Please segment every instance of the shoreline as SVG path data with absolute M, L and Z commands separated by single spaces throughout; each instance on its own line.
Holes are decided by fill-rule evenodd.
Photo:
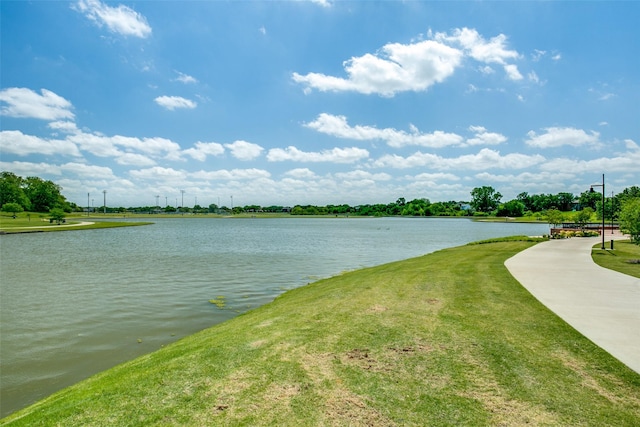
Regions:
M 212 381 L 214 377 L 223 379 L 215 381 L 224 381 L 229 391 L 236 390 L 234 393 L 241 393 L 241 389 L 237 389 L 238 383 L 242 384 L 248 380 L 233 374 L 234 370 L 227 371 L 223 366 L 246 366 L 244 361 L 248 356 L 252 361 L 253 355 L 258 355 L 264 352 L 276 351 L 273 357 L 269 357 L 266 359 L 259 358 L 260 363 L 266 363 L 271 367 L 262 369 L 258 372 L 267 372 L 271 371 L 279 374 L 271 380 L 278 382 L 285 381 L 291 381 L 292 379 L 277 367 L 281 358 L 286 356 L 286 360 L 297 361 L 306 360 L 306 363 L 311 363 L 310 355 L 314 355 L 321 357 L 318 362 L 323 360 L 321 355 L 329 351 L 337 351 L 338 361 L 342 360 L 342 364 L 357 363 L 354 367 L 358 368 L 360 362 L 365 363 L 375 368 L 384 358 L 385 352 L 389 352 L 389 348 L 396 348 L 400 345 L 404 352 L 408 355 L 420 356 L 424 350 L 424 356 L 429 360 L 436 356 L 445 358 L 454 357 L 457 359 L 456 353 L 452 353 L 447 357 L 448 351 L 442 351 L 453 344 L 447 340 L 443 341 L 441 345 L 445 346 L 445 348 L 438 347 L 439 338 L 436 335 L 432 336 L 432 332 L 426 332 L 434 327 L 428 325 L 440 317 L 432 317 L 454 301 L 439 292 L 435 293 L 430 292 L 426 295 L 430 295 L 426 301 L 421 298 L 410 297 L 397 299 L 394 295 L 397 290 L 388 289 L 390 285 L 395 289 L 398 285 L 397 279 L 401 276 L 402 287 L 397 289 L 404 289 L 404 293 L 414 288 L 406 287 L 416 279 L 410 279 L 418 272 L 425 270 L 426 277 L 430 277 L 433 280 L 434 275 L 439 275 L 443 274 L 448 275 L 454 274 L 452 277 L 454 283 L 458 283 L 460 279 L 454 279 L 455 275 L 448 267 L 448 263 L 443 264 L 443 260 L 449 259 L 448 254 L 458 254 L 451 260 L 456 259 L 465 264 L 469 264 L 469 267 L 478 263 L 477 259 L 468 260 L 469 256 L 473 257 L 482 256 L 489 256 L 499 259 L 505 255 L 500 255 L 503 251 L 505 247 L 518 247 L 522 249 L 531 245 L 532 243 L 525 244 L 520 242 L 504 242 L 484 245 L 475 245 L 475 249 L 470 246 L 465 246 L 441 250 L 428 255 L 423 256 L 407 260 L 395 262 L 376 267 L 367 268 L 335 277 L 318 281 L 311 284 L 294 289 L 283 294 L 270 303 L 257 308 L 243 315 L 206 329 L 193 335 L 188 336 L 165 348 L 135 359 L 131 361 L 105 371 L 66 389 L 55 393 L 51 396 L 42 400 L 31 406 L 15 413 L 15 417 L 12 415 L 0 422 L 20 421 L 29 422 L 29 416 L 36 416 L 43 421 L 52 416 L 56 417 L 61 416 L 60 412 L 70 411 L 69 414 L 74 412 L 71 406 L 66 406 L 71 402 L 78 399 L 88 399 L 85 403 L 90 406 L 86 410 L 90 413 L 102 405 L 101 400 L 92 398 L 95 386 L 102 391 L 107 384 L 111 384 L 108 388 L 117 387 L 117 393 L 126 393 L 114 401 L 107 399 L 110 402 L 104 401 L 105 409 L 110 416 L 118 417 L 124 415 L 126 416 L 126 411 L 122 413 L 121 405 L 128 401 L 126 396 L 134 396 L 143 391 L 148 380 L 153 381 L 155 371 L 163 378 L 171 383 L 177 380 L 178 394 L 174 396 L 179 399 L 181 386 L 178 383 L 182 384 L 183 380 L 195 385 L 198 384 L 206 378 L 199 376 L 192 377 L 190 373 L 194 367 L 198 370 L 204 369 L 208 362 L 204 365 L 200 365 L 199 359 L 191 359 L 194 357 L 201 357 L 213 351 L 216 355 L 214 360 L 218 360 L 212 367 L 215 372 L 210 372 L 207 377 Z M 581 347 L 586 346 L 593 355 L 588 364 L 581 368 L 590 375 L 594 375 L 601 370 L 606 375 L 615 375 L 622 384 L 629 384 L 623 378 L 618 376 L 625 370 L 619 371 L 620 367 L 611 361 L 611 356 L 601 351 L 586 339 L 566 325 L 557 330 L 563 322 L 556 319 L 554 315 L 549 316 L 550 312 L 546 308 L 542 309 L 528 297 L 526 291 L 519 286 L 508 292 L 516 292 L 518 298 L 514 299 L 510 298 L 510 305 L 516 304 L 515 309 L 519 316 L 525 316 L 528 311 L 535 308 L 534 313 L 531 314 L 532 319 L 536 319 L 536 330 L 542 326 L 546 322 L 551 322 L 553 330 L 561 336 L 552 338 L 545 335 L 534 334 L 535 340 L 548 340 L 552 342 L 553 347 L 560 348 L 564 348 L 562 343 L 568 338 L 567 342 L 574 346 L 578 343 Z M 212 396 L 213 400 L 209 399 L 214 407 L 208 414 L 215 418 L 206 418 L 211 422 L 218 418 L 220 422 L 228 422 L 231 420 L 249 420 L 243 416 L 243 408 L 247 408 L 253 405 L 257 405 L 259 413 L 266 418 L 260 418 L 261 422 L 268 423 L 269 417 L 274 415 L 265 406 L 265 404 L 280 408 L 279 402 L 274 402 L 264 396 L 260 391 L 250 388 L 250 390 L 254 390 L 251 395 L 247 395 L 240 401 L 233 399 L 225 399 L 224 396 L 217 393 Z M 413 316 L 425 316 L 428 328 L 422 331 L 422 327 L 418 327 L 421 338 L 417 337 L 411 338 L 413 329 L 418 325 L 411 327 L 402 327 L 394 328 L 395 333 L 400 334 L 397 339 L 392 339 L 390 342 L 388 337 L 378 344 L 375 338 L 381 332 L 386 330 L 384 326 L 381 330 L 382 325 L 389 321 L 396 322 L 401 322 L 406 316 L 410 316 L 407 318 L 414 326 Z M 152 403 L 152 408 L 148 408 L 143 411 L 148 416 L 161 416 L 162 413 L 171 414 L 173 410 L 180 410 L 180 405 L 176 406 L 173 405 L 179 402 L 172 399 L 165 401 L 166 397 L 158 396 L 163 403 L 159 407 Z M 508 317 L 498 322 L 501 327 L 509 329 L 523 322 L 523 330 L 525 335 L 532 333 L 529 326 L 522 320 L 515 322 Z M 470 327 L 474 330 L 478 329 L 478 333 L 482 334 L 480 325 L 474 325 L 472 320 L 463 320 L 461 319 L 462 323 L 468 326 L 458 325 L 458 321 L 454 319 L 455 330 L 459 333 L 469 333 L 470 331 L 464 332 L 466 327 Z M 382 409 L 386 398 L 378 399 L 375 394 L 368 396 L 364 407 L 370 407 L 370 405 Z M 308 331 L 308 333 L 319 334 L 319 336 L 308 341 L 308 344 L 304 344 L 301 348 L 307 350 L 298 350 L 298 345 L 291 347 L 292 343 L 297 341 L 308 334 L 303 331 Z M 416 381 L 421 384 L 425 380 L 420 379 L 420 375 L 421 370 L 416 371 L 414 366 L 409 372 L 413 372 L 411 379 L 406 378 L 398 384 L 409 384 Z M 531 358 L 540 358 L 540 363 L 546 363 L 547 356 L 553 360 L 557 360 L 558 354 L 553 353 L 548 355 L 542 355 L 530 354 L 526 361 L 518 362 L 528 364 Z M 304 381 L 310 381 L 309 386 L 324 396 L 321 386 L 322 382 L 316 383 L 312 376 Z M 334 341 L 332 330 L 339 331 L 338 336 L 351 337 L 342 345 L 335 346 L 340 343 Z M 311 319 L 318 318 L 321 322 L 318 326 L 327 322 L 331 322 L 318 330 L 314 325 L 317 321 L 303 321 L 301 320 L 311 315 Z M 340 376 L 346 387 L 348 386 L 349 393 L 353 392 L 354 383 L 346 377 Z M 503 277 L 497 272 L 507 269 L 502 265 L 496 263 L 494 267 L 498 269 L 489 277 Z M 349 320 L 348 324 L 339 323 L 340 327 L 336 324 L 333 329 L 328 325 L 334 322 L 341 322 L 342 316 L 348 316 Z M 498 333 L 497 342 L 502 342 L 500 337 L 502 333 L 500 329 L 496 329 L 496 323 L 492 321 L 493 327 L 490 328 L 494 331 L 490 335 Z M 550 395 L 549 398 L 554 399 L 573 399 L 574 392 L 570 392 L 571 397 Z M 405 368 L 398 366 L 389 372 L 394 372 L 394 375 L 401 375 Z M 472 367 L 475 376 L 485 377 L 487 373 L 483 371 L 477 371 L 477 367 Z M 514 407 L 512 416 L 519 417 L 523 415 L 522 408 L 518 409 Z M 493 337 L 480 338 L 481 335 L 477 336 L 471 334 L 477 338 L 469 338 L 481 343 L 488 338 L 493 341 Z M 405 416 L 410 420 L 412 416 L 416 416 L 420 417 L 426 414 L 419 412 L 413 415 L 408 411 Z M 471 272 L 465 272 L 465 276 L 474 278 L 472 282 L 464 282 L 470 284 L 476 281 L 475 273 Z M 524 342 L 528 342 L 527 347 L 531 345 L 539 346 L 537 341 L 532 343 L 530 338 L 524 337 Z M 351 297 L 343 296 L 335 300 L 336 292 L 342 293 L 347 292 Z M 152 396 L 157 391 L 151 392 L 150 388 L 145 393 L 151 393 L 147 398 L 154 402 L 156 398 Z M 375 375 L 371 378 L 372 382 L 376 376 L 377 369 L 369 370 L 363 371 Z M 137 379 L 135 383 L 124 380 L 134 374 Z M 187 415 L 194 423 L 197 418 L 196 412 Z M 389 360 L 398 363 L 408 359 L 403 358 L 398 360 L 395 356 Z M 493 311 L 486 311 L 488 307 L 482 309 L 483 316 L 485 316 Z M 440 264 L 444 270 L 437 267 L 429 267 L 428 264 Z M 393 398 L 392 404 L 402 406 L 402 403 Z M 456 286 L 452 288 L 443 288 L 450 292 L 456 292 Z M 571 405 L 567 406 L 568 401 L 559 406 L 563 408 L 571 407 Z M 517 361 L 509 359 L 501 363 L 514 363 Z M 325 367 L 322 363 L 314 369 L 324 366 L 322 369 L 329 369 L 329 365 Z M 329 393 L 326 397 L 330 402 L 332 393 L 328 389 Z M 303 391 L 293 388 L 294 395 Z M 185 358 L 191 361 L 187 364 L 180 361 Z M 498 412 L 492 416 L 505 416 L 505 414 Z M 529 405 L 524 401 L 519 401 L 518 405 Z M 558 379 L 554 377 L 549 379 L 555 384 Z M 312 410 L 322 410 L 325 405 L 320 405 L 321 406 Z M 253 378 L 259 382 L 259 377 L 254 377 L 249 374 L 249 378 Z M 345 408 L 346 413 L 351 413 L 353 409 Z M 404 389 L 402 385 L 398 385 L 405 390 L 404 393 L 411 393 L 408 389 Z M 571 416 L 579 417 L 581 415 L 571 412 Z M 525 298 L 522 302 L 525 305 L 520 305 L 519 298 Z M 351 336 L 349 331 L 357 332 L 357 335 Z M 344 356 L 340 356 L 340 348 L 343 348 Z M 58 418 L 58 422 L 64 423 L 64 418 Z M 521 333 L 516 333 L 511 340 L 515 339 Z M 540 370 L 536 369 L 528 375 L 532 375 Z M 282 348 L 283 354 L 279 349 L 285 343 L 289 343 Z M 160 391 L 164 389 L 168 384 L 159 387 Z M 285 399 L 282 403 L 288 405 L 289 400 Z M 277 412 L 278 416 L 282 415 L 281 408 Z M 366 355 L 359 349 L 367 349 Z M 314 302 L 316 298 L 319 298 L 319 305 Z M 604 364 L 597 362 L 601 357 Z M 262 380 L 271 381 L 269 376 Z M 506 308 L 500 302 L 498 307 Z M 520 418 L 512 418 L 509 420 L 514 421 Z M 422 282 L 419 279 L 414 286 Z M 377 284 L 374 286 L 370 285 L 373 281 Z M 484 344 L 477 344 L 483 347 L 489 344 Z M 93 420 L 99 423 L 99 417 Z M 382 324 L 377 323 L 387 318 Z M 467 350 L 462 350 L 465 346 L 458 351 L 466 352 Z M 612 418 L 611 424 L 617 422 Z M 621 408 L 610 408 L 617 411 Z M 476 310 L 473 310 L 468 314 L 471 315 Z M 472 317 L 476 317 L 479 313 L 475 313 Z M 254 366 L 252 362 L 248 362 L 250 366 Z M 287 368 L 287 372 L 295 372 Z M 472 345 L 468 350 L 474 350 Z M 481 321 L 484 322 L 489 320 L 487 318 Z M 536 377 L 538 382 L 543 380 Z M 71 399 L 67 404 L 62 403 Z M 427 336 L 432 337 L 424 341 Z M 390 355 L 396 354 L 392 350 Z M 506 279 L 497 279 L 498 282 Z M 409 334 L 403 339 L 400 337 Z M 536 387 L 542 390 L 545 387 Z M 371 293 L 371 298 L 366 295 Z M 453 370 L 448 375 L 454 374 Z M 301 418 L 296 419 L 301 423 Z M 410 292 L 416 292 L 417 288 Z M 105 385 L 101 385 L 104 379 Z M 428 385 L 422 385 L 428 389 Z M 481 286 L 478 290 L 483 291 Z M 461 256 L 464 254 L 468 254 L 468 256 Z M 411 341 L 416 338 L 418 341 Z M 403 341 L 405 343 L 403 348 L 402 346 Z M 231 362 L 233 365 L 226 365 Z M 412 378 L 417 375 L 419 378 Z M 206 358 L 202 362 L 210 359 Z M 315 366 L 315 361 L 311 364 Z M 143 384 L 138 384 L 139 380 Z M 264 414 L 264 410 L 269 411 Z M 292 418 L 294 423 L 296 418 Z M 491 286 L 496 285 L 492 282 Z M 302 342 L 307 343 L 306 339 Z M 490 303 L 487 300 L 485 304 Z M 585 393 L 582 390 L 580 394 Z M 343 402 L 349 402 L 348 399 Z M 598 403 L 601 406 L 602 401 Z M 163 415 L 166 417 L 172 415 Z M 507 416 L 507 422 L 510 417 Z M 52 421 L 57 418 L 51 418 Z M 390 329 L 387 333 L 391 333 Z M 126 388 L 118 388 L 122 386 Z M 236 397 L 240 398 L 240 394 Z M 351 399 L 356 397 L 348 397 Z M 579 418 L 575 421 L 579 422 Z M 383 282 L 386 285 L 382 286 Z M 433 315 L 428 314 L 433 312 Z M 589 366 L 594 363 L 594 366 Z M 219 372 L 220 368 L 223 371 Z M 561 376 L 561 379 L 566 376 Z M 257 397 L 252 395 L 257 394 Z M 465 306 L 464 304 L 460 309 Z M 482 316 L 478 321 L 483 318 Z M 94 413 L 98 416 L 98 413 Z M 463 329 L 458 328 L 463 327 Z M 431 352 L 436 351 L 436 353 Z

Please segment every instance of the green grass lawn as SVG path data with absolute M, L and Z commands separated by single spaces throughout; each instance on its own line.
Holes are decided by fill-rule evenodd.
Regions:
M 65 218 L 65 224 L 50 223 L 49 219 L 50 215 L 42 213 L 20 213 L 14 218 L 8 214 L 4 213 L 0 215 L 0 231 L 7 234 L 14 233 L 39 232 L 81 230 L 132 226 L 153 224 L 150 222 L 126 222 L 114 220 L 104 221 L 96 220 L 96 218 L 76 215 L 71 215 Z M 92 224 L 82 225 L 76 225 L 84 222 L 92 222 Z
M 286 292 L 273 302 L 72 386 L 0 421 L 4 425 L 95 425 L 262 425 L 285 426 L 350 425 L 401 426 L 503 425 L 640 426 L 640 376 L 589 341 L 544 307 L 515 280 L 503 265 L 505 260 L 535 243 L 520 241 L 505 241 L 445 249 L 422 257 L 347 273 Z
M 600 250 L 601 243 L 595 245 L 592 251 L 592 259 L 600 266 L 618 271 L 625 274 L 640 278 L 640 245 L 635 244 L 630 241 L 614 241 L 614 250 L 609 249 L 604 251 Z

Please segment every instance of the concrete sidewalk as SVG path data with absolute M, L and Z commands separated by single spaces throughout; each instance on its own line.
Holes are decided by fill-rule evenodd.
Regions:
M 517 254 L 504 263 L 513 276 L 533 295 L 547 307 L 586 337 L 635 371 L 640 373 L 640 279 L 600 267 L 591 260 L 591 247 L 601 241 L 601 237 L 575 238 L 543 242 Z M 616 240 L 626 238 L 619 235 L 605 235 L 606 247 L 611 247 L 609 242 L 612 238 Z

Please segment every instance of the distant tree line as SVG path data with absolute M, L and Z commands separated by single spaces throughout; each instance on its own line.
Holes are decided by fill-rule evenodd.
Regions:
M 470 202 L 462 201 L 432 202 L 426 198 L 419 198 L 408 201 L 401 196 L 394 202 L 378 204 L 364 204 L 352 206 L 348 204 L 310 205 L 295 205 L 291 207 L 276 205 L 266 206 L 252 205 L 229 207 L 212 204 L 205 206 L 196 205 L 192 207 L 152 206 L 130 207 L 102 207 L 108 213 L 183 213 L 200 214 L 287 213 L 293 215 L 409 216 L 421 217 L 430 216 L 494 216 L 519 217 L 531 215 L 546 216 L 550 213 L 554 220 L 563 219 L 553 212 L 581 211 L 588 207 L 601 219 L 604 211 L 605 218 L 609 220 L 617 220 L 622 206 L 627 200 L 640 197 L 640 187 L 634 185 L 611 197 L 606 197 L 603 210 L 601 193 L 586 191 L 577 196 L 566 191 L 555 194 L 529 194 L 523 191 L 514 199 L 503 202 L 501 193 L 489 185 L 473 188 Z M 10 172 L 0 172 L 0 205 L 3 211 L 14 211 L 49 212 L 53 209 L 59 209 L 65 212 L 82 211 L 84 208 L 67 201 L 61 193 L 63 188 L 53 182 L 36 177 L 22 178 Z

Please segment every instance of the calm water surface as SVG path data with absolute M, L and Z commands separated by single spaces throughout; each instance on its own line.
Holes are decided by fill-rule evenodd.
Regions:
M 270 301 L 286 290 L 345 271 L 407 258 L 485 238 L 518 234 L 539 235 L 549 232 L 545 224 L 475 223 L 465 219 L 384 218 L 376 219 L 350 218 L 313 219 L 307 218 L 251 219 L 177 219 L 160 219 L 153 226 L 0 236 L 0 416 L 4 416 L 77 381 Z M 207 301 L 225 296 L 226 307 L 221 309 Z

